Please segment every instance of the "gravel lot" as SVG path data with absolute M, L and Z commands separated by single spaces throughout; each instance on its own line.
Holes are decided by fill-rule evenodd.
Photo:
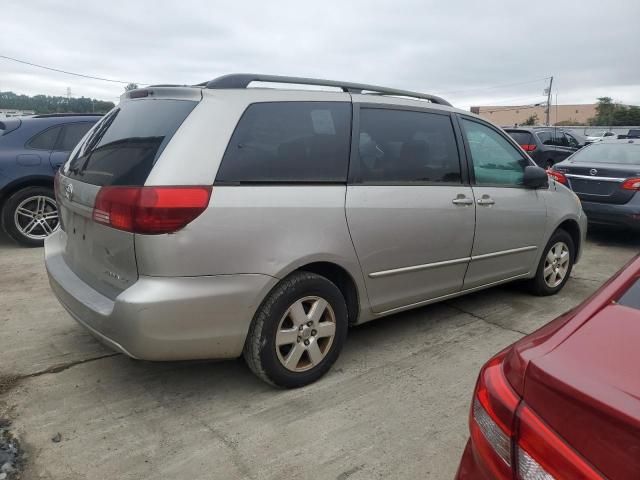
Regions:
M 453 478 L 467 435 L 468 405 L 479 366 L 495 352 L 583 300 L 640 249 L 640 240 L 627 233 L 596 231 L 590 234 L 584 257 L 562 293 L 552 298 L 534 298 L 509 285 L 380 320 L 351 330 L 347 344 L 335 367 L 321 382 L 296 391 L 276 391 L 253 377 L 241 361 L 162 364 L 134 361 L 107 350 L 90 337 L 61 308 L 49 290 L 40 249 L 21 249 L 0 238 L 0 418 L 12 420 L 11 431 L 20 441 L 26 456 L 22 479 L 175 478 L 202 479 L 266 479 L 297 478 L 350 480 L 380 478 Z

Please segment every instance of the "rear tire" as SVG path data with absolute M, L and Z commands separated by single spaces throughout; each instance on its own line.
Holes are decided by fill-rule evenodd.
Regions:
M 338 287 L 326 278 L 313 273 L 301 271 L 292 274 L 280 282 L 269 294 L 257 311 L 250 328 L 245 344 L 243 355 L 250 369 L 262 380 L 273 385 L 286 388 L 297 388 L 314 382 L 323 376 L 330 368 L 338 357 L 347 335 L 348 321 L 346 302 Z
M 564 230 L 558 228 L 553 234 L 549 240 L 543 252 L 536 272 L 536 276 L 528 282 L 528 287 L 531 293 L 540 296 L 547 296 L 556 294 L 564 287 L 570 276 L 575 258 L 575 246 L 572 237 Z
M 2 209 L 2 225 L 6 233 L 20 245 L 28 247 L 39 247 L 43 246 L 45 238 L 59 228 L 58 210 L 53 189 L 48 187 L 40 186 L 30 186 L 16 192 L 7 199 Z

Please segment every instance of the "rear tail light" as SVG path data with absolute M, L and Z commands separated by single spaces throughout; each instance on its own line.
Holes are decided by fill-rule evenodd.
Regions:
M 518 445 L 518 472 L 522 480 L 563 478 L 581 480 L 604 478 L 582 457 L 574 450 L 554 431 L 527 406 L 523 404 L 518 413 L 519 426 Z
M 94 221 L 118 229 L 134 233 L 145 234 L 158 234 L 171 233 L 181 229 L 200 215 L 208 205 L 212 189 L 210 186 L 168 187 L 130 187 L 108 186 L 100 189 L 96 198 L 93 214 Z
M 521 148 L 527 152 L 531 152 L 536 150 L 537 146 L 534 144 L 523 144 L 525 145 L 521 145 Z
M 476 387 L 470 415 L 470 429 L 473 449 L 476 459 L 488 478 L 531 480 L 560 479 L 602 479 L 603 477 L 530 409 L 511 386 L 504 373 L 504 361 L 509 351 L 503 351 L 490 360 L 481 370 Z M 516 372 L 511 370 L 511 375 L 524 375 L 524 370 Z
M 548 169 L 547 172 L 548 176 L 550 177 L 559 183 L 566 185 L 568 184 L 567 177 L 561 172 L 552 169 Z
M 488 473 L 492 478 L 505 479 L 512 479 L 512 439 L 514 435 L 514 428 L 515 415 L 520 399 L 510 386 L 502 370 L 505 353 L 501 352 L 484 366 L 480 373 L 477 384 L 470 417 L 470 428 L 473 444 L 482 459 Z
M 640 178 L 629 178 L 623 182 L 621 186 L 623 189 L 640 191 Z

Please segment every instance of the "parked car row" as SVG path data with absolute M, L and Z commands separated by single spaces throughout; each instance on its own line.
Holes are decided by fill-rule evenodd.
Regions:
M 45 264 L 53 292 L 73 318 L 104 344 L 135 359 L 160 360 L 243 357 L 255 375 L 272 385 L 294 389 L 316 381 L 330 369 L 346 340 L 349 326 L 515 280 L 522 281 L 536 295 L 554 295 L 564 287 L 583 249 L 587 220 L 624 219 L 619 223 L 636 228 L 640 219 L 640 142 L 631 139 L 599 142 L 584 147 L 587 139 L 555 127 L 502 129 L 435 96 L 368 85 L 264 75 L 229 75 L 195 86 L 153 86 L 124 93 L 119 105 L 103 117 L 42 116 L 0 124 L 0 143 L 10 153 L 1 174 L 13 178 L 3 210 L 4 226 L 13 238 L 29 245 L 45 240 Z M 582 305 L 496 355 L 482 368 L 473 396 L 469 421 L 470 437 L 457 474 L 459 479 L 635 478 L 639 476 L 640 388 L 633 361 L 640 311 L 640 262 L 639 258 Z M 248 88 L 253 81 L 338 87 L 343 92 Z M 42 184 L 15 183 L 37 170 Z
M 517 128 L 506 128 L 505 130 L 529 155 L 534 160 L 536 164 L 544 168 L 548 168 L 565 159 L 581 148 L 586 145 L 586 139 L 574 133 L 559 128 L 551 127 L 531 127 L 529 128 L 519 127 Z

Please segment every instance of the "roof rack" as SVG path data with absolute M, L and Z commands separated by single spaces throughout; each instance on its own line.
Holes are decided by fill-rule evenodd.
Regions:
M 441 105 L 452 106 L 449 102 L 437 96 L 416 92 L 364 84 L 310 78 L 255 74 L 229 74 L 195 85 L 211 89 L 242 89 L 247 88 L 250 83 L 255 82 L 283 83 L 287 84 L 310 85 L 333 87 L 337 87 L 348 93 L 359 93 L 368 92 L 380 95 L 387 95 L 414 98 L 427 100 L 432 103 Z
M 48 114 L 37 114 L 32 116 L 31 118 L 48 118 L 63 117 L 86 116 L 102 116 L 105 114 L 99 113 L 52 113 Z

